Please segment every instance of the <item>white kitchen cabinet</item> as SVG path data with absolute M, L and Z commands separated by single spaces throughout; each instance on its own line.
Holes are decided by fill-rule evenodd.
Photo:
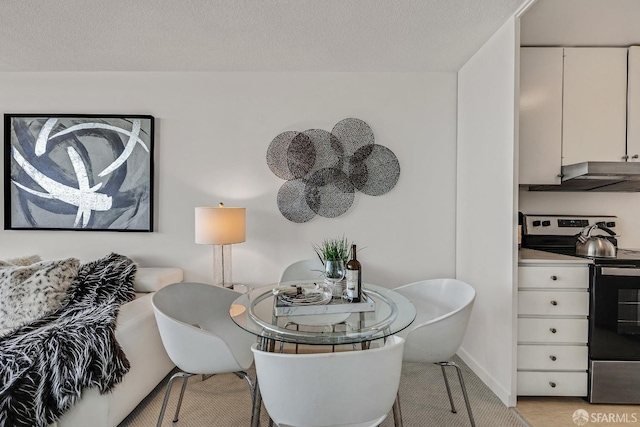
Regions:
M 548 264 L 520 265 L 518 271 L 518 335 L 517 358 L 517 394 L 523 396 L 587 396 L 589 284 L 588 264 L 572 264 L 550 263 Z
M 629 48 L 628 57 L 628 101 L 627 124 L 627 147 L 628 161 L 640 161 L 640 46 L 633 46 Z
M 518 391 L 518 395 L 541 396 L 587 396 L 588 379 L 586 372 L 566 372 L 546 371 L 534 372 L 520 371 L 517 373 Z
M 519 122 L 520 148 L 519 181 L 520 185 L 547 184 L 560 184 L 562 131 L 563 48 L 520 48 L 520 91 Z
M 520 185 L 546 185 L 561 184 L 561 166 L 590 161 L 622 161 L 626 160 L 627 128 L 627 48 L 560 48 L 533 47 L 520 49 L 519 181 Z M 640 99 L 635 107 L 640 117 Z M 640 122 L 635 129 L 640 134 Z M 640 135 L 637 140 L 640 147 Z
M 588 268 L 584 268 L 584 265 L 579 265 L 583 268 L 558 268 L 558 264 L 539 264 L 533 265 L 519 266 L 518 273 L 519 283 L 519 287 L 525 289 L 547 288 L 554 290 L 568 288 L 583 290 L 588 287 L 589 275 Z
M 518 350 L 517 361 L 519 369 L 523 371 L 537 371 L 541 370 L 552 371 L 568 371 L 577 370 L 586 371 L 588 368 L 588 346 L 564 345 L 557 345 L 553 346 L 547 345 L 519 345 Z M 575 361 L 580 361 L 577 365 Z
M 532 315 L 555 316 L 562 315 L 567 316 L 571 315 L 580 316 L 588 316 L 589 298 L 588 293 L 580 291 L 537 291 L 521 290 L 518 295 L 519 303 L 519 315 Z
M 626 114 L 627 92 L 627 48 L 564 48 L 564 67 L 562 145 L 562 166 L 589 161 L 624 161 L 626 151 Z

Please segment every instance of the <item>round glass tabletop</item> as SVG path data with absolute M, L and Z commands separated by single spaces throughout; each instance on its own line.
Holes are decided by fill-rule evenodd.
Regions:
M 416 315 L 416 308 L 407 298 L 392 290 L 379 286 L 368 284 L 363 284 L 364 299 L 359 303 L 350 303 L 340 298 L 318 299 L 307 303 L 304 299 L 298 304 L 274 294 L 274 289 L 282 290 L 282 286 L 314 286 L 312 281 L 297 281 L 260 287 L 238 297 L 230 307 L 230 315 L 236 324 L 251 333 L 264 338 L 291 343 L 318 345 L 334 345 L 358 343 L 376 340 L 396 333 L 404 329 L 412 323 Z

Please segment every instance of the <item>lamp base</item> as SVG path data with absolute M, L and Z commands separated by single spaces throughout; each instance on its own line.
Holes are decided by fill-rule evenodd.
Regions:
M 231 245 L 214 245 L 214 252 L 213 261 L 214 265 L 213 274 L 213 281 L 214 285 L 229 288 L 233 288 L 232 277 L 232 264 Z

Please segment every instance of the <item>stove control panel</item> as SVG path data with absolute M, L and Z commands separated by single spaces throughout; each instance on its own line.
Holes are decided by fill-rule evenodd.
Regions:
M 523 215 L 523 233 L 526 235 L 542 235 L 565 236 L 572 236 L 577 234 L 584 228 L 596 224 L 603 225 L 618 234 L 617 229 L 617 216 L 595 216 L 573 215 Z M 595 230 L 593 235 L 610 235 L 601 230 Z

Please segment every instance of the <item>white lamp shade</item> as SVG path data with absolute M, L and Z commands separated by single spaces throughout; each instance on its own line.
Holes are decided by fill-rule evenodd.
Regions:
M 195 207 L 195 241 L 199 244 L 205 244 L 224 245 L 244 242 L 246 238 L 245 222 L 246 222 L 246 208 L 219 207 Z

